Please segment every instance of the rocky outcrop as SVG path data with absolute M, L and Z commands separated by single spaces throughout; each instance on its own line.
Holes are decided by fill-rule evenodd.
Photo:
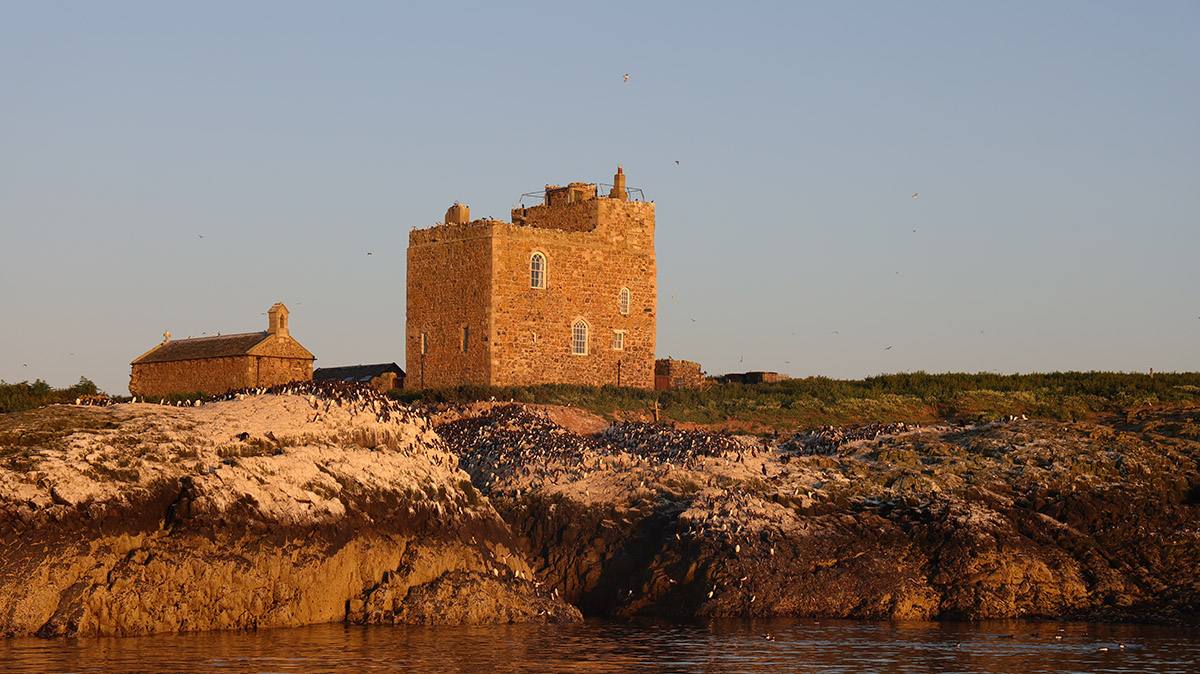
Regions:
M 586 438 L 557 427 L 541 412 L 506 406 L 442 416 L 437 429 L 517 535 L 537 574 L 587 614 L 672 616 L 811 616 L 875 619 L 973 619 L 1070 616 L 1098 619 L 1147 619 L 1195 616 L 1200 601 L 1200 410 L 1152 411 L 1105 423 L 1060 423 L 1019 419 L 969 426 L 824 429 L 771 442 L 627 423 Z
M 1098 424 L 1017 420 L 969 426 L 820 429 L 772 441 L 645 424 L 608 425 L 581 412 L 507 405 L 480 405 L 440 411 L 435 420 L 364 391 L 331 391 L 308 387 L 181 408 L 154 405 L 58 406 L 0 417 L 0 634 L 64 635 L 255 628 L 339 621 L 368 624 L 442 624 L 575 620 L 584 614 L 663 617 L 800 616 L 878 619 L 965 619 L 1057 616 L 1125 620 L 1194 617 L 1200 605 L 1200 410 L 1151 410 Z
M 425 419 L 389 401 L 354 392 L 330 396 L 311 388 L 278 395 L 253 395 L 187 408 L 140 404 L 105 407 L 54 406 L 0 418 L 0 634 L 102 635 L 299 625 L 343 620 L 360 623 L 438 623 L 573 620 L 580 614 L 536 585 L 505 522 L 476 491 Z

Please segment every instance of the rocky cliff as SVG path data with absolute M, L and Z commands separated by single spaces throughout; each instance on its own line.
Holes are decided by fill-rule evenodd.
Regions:
M 969 426 L 875 426 L 811 431 L 769 441 L 643 424 L 610 425 L 572 410 L 495 404 L 446 409 L 432 417 L 362 391 L 307 387 L 183 408 L 138 404 L 97 407 L 60 405 L 0 418 L 0 633 L 58 635 L 253 628 L 339 621 L 396 624 L 575 620 L 584 614 L 663 617 L 798 616 L 881 619 L 976 619 L 1030 616 L 1111 619 L 1195 618 L 1200 599 L 1200 409 L 1152 410 L 1093 424 L 1014 420 Z
M 544 411 L 508 406 L 444 412 L 436 428 L 519 537 L 539 576 L 588 614 L 671 616 L 813 616 L 874 619 L 980 619 L 1030 616 L 1133 620 L 1195 616 L 1200 606 L 1200 410 L 1151 411 L 1101 423 L 1059 423 L 1017 419 L 971 426 L 826 428 L 769 442 L 638 424 L 623 424 L 584 436 L 555 424 Z
M 110 407 L 56 406 L 0 417 L 0 634 L 103 635 L 295 625 L 344 620 L 361 623 L 449 623 L 579 619 L 578 611 L 534 585 L 531 567 L 522 560 L 508 526 L 476 491 L 425 419 L 370 392 L 310 387 L 263 395 L 240 395 L 192 408 L 127 403 Z

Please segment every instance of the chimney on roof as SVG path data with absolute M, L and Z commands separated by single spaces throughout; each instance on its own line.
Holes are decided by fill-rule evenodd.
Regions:
M 617 166 L 617 172 L 614 176 L 614 185 L 610 192 L 609 197 L 618 199 L 622 201 L 628 201 L 628 196 L 626 186 L 626 177 L 621 166 Z
M 445 224 L 457 224 L 461 225 L 470 223 L 470 216 L 469 207 L 455 202 L 455 204 L 448 209 L 445 216 Z
M 284 337 L 290 336 L 288 326 L 288 318 L 289 312 L 285 305 L 281 303 L 276 303 L 268 310 L 269 320 L 269 326 L 268 333 Z

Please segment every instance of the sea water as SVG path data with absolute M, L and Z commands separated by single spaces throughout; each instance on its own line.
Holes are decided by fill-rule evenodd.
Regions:
M 355 672 L 408 672 L 478 674 L 522 672 L 614 673 L 619 672 L 711 672 L 716 674 L 806 672 L 833 674 L 845 672 L 932 673 L 954 672 L 1029 673 L 1153 672 L 1159 674 L 1200 672 L 1200 631 L 1194 628 L 1021 621 L 972 623 L 814 621 L 809 618 L 688 622 L 588 620 L 580 624 L 455 627 L 375 627 L 328 625 L 249 632 L 219 632 L 116 638 L 0 638 L 0 672 L 157 672 L 270 673 Z

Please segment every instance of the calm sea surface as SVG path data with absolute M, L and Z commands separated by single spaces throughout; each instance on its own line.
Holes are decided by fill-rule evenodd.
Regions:
M 106 639 L 94 638 L 43 640 L 30 638 L 0 639 L 0 672 L 212 672 L 223 673 L 362 672 L 412 672 L 482 674 L 517 672 L 712 672 L 722 674 L 796 672 L 917 672 L 1074 673 L 1117 672 L 1200 673 L 1200 629 L 1063 623 L 1000 622 L 977 624 L 935 623 L 875 623 L 799 620 L 744 620 L 695 623 L 590 621 L 578 625 L 459 627 L 353 627 L 332 625 L 242 633 L 211 633 Z

